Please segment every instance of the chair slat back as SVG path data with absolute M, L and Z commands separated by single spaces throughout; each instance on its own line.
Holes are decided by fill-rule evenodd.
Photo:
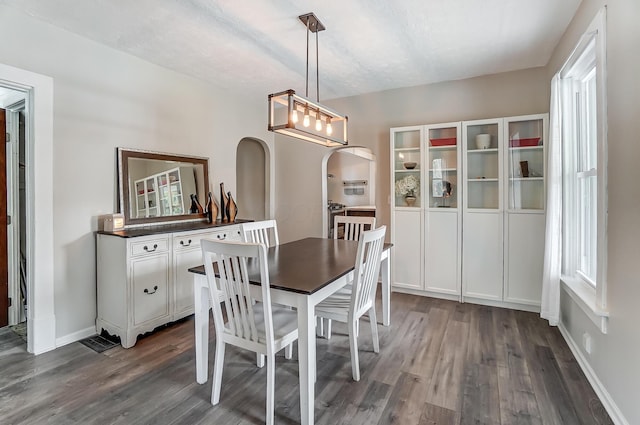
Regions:
M 217 335 L 225 334 L 249 341 L 258 342 L 258 335 L 251 294 L 247 264 L 249 260 L 258 262 L 260 266 L 260 278 L 264 308 L 264 319 L 267 341 L 273 340 L 273 331 L 268 272 L 266 256 L 266 247 L 258 243 L 248 243 L 225 241 L 202 240 L 201 244 L 206 275 L 210 293 L 211 299 L 216 300 L 223 299 L 223 303 L 213 302 L 214 323 Z M 224 323 L 223 313 L 227 316 L 227 324 Z
M 367 311 L 374 301 L 380 267 L 382 251 L 386 230 L 386 226 L 381 226 L 380 228 L 363 232 L 359 242 L 356 259 L 350 311 L 357 317 Z
M 266 220 L 262 221 L 246 223 L 241 224 L 241 232 L 244 242 L 257 243 L 265 244 L 268 247 L 276 246 L 279 245 L 279 239 L 278 235 L 277 224 L 275 220 Z M 273 243 L 270 243 L 272 239 Z
M 351 216 L 334 216 L 334 239 L 339 239 L 338 234 L 339 224 L 344 224 L 344 231 L 343 240 L 359 240 L 361 234 L 365 231 L 374 229 L 376 221 L 375 217 Z

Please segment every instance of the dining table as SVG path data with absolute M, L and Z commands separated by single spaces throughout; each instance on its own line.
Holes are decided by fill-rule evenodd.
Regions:
M 297 313 L 298 335 L 298 353 L 301 421 L 302 425 L 312 425 L 314 421 L 316 355 L 315 306 L 353 280 L 358 242 L 336 239 L 306 238 L 268 248 L 267 256 L 272 303 L 294 307 Z M 195 321 L 196 381 L 201 384 L 208 380 L 209 312 L 212 305 L 204 265 L 188 268 L 193 274 Z M 391 244 L 384 244 L 381 262 L 383 325 L 390 326 L 390 281 L 389 260 Z M 249 271 L 252 295 L 259 299 L 260 288 L 259 274 L 256 267 L 255 272 Z

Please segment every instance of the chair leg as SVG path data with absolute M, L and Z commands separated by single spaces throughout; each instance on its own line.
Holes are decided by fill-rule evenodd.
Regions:
M 316 334 L 318 337 L 322 337 L 324 334 L 324 318 L 320 317 L 321 316 L 316 316 Z
M 264 367 L 265 361 L 265 357 L 263 354 L 257 353 L 256 354 L 256 366 L 260 368 Z
M 357 341 L 356 326 L 356 322 L 354 319 L 349 325 L 349 337 L 351 358 L 352 370 L 352 376 L 355 381 L 359 381 L 360 379 L 359 363 Z
M 372 306 L 369 311 L 369 317 L 371 325 L 371 330 L 373 342 L 374 351 L 375 353 L 379 353 L 379 342 L 377 324 L 377 319 L 375 309 L 376 308 Z
M 211 402 L 213 406 L 219 403 L 221 389 L 221 385 L 224 362 L 225 348 L 225 344 L 220 337 L 216 337 L 216 346 L 214 360 L 214 365 Z
M 285 358 L 289 360 L 292 359 L 293 349 L 293 342 L 285 347 Z
M 267 388 L 266 401 L 266 425 L 274 425 L 274 411 L 275 389 L 275 354 L 270 354 L 272 355 L 267 355 L 267 383 L 266 390 Z

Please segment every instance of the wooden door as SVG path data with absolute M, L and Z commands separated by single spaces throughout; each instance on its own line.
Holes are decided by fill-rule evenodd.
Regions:
M 7 189 L 6 166 L 6 115 L 4 109 L 0 109 L 0 327 L 8 326 L 8 258 L 7 221 Z

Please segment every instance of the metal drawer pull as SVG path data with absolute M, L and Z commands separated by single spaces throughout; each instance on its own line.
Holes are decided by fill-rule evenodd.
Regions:
M 220 240 L 222 240 L 226 239 L 226 234 L 224 234 L 221 236 L 222 235 L 217 235 L 217 238 Z
M 145 245 L 143 248 L 146 252 L 153 252 L 157 250 L 158 245 L 156 244 L 154 244 L 152 250 L 149 249 L 148 246 Z
M 187 247 L 191 245 L 192 241 L 190 238 L 186 244 L 185 243 L 182 239 L 180 242 L 180 246 L 181 245 L 185 247 Z
M 156 284 L 153 288 L 153 292 L 149 292 L 149 291 L 146 287 L 143 292 L 146 294 L 151 295 L 157 292 L 158 287 Z

